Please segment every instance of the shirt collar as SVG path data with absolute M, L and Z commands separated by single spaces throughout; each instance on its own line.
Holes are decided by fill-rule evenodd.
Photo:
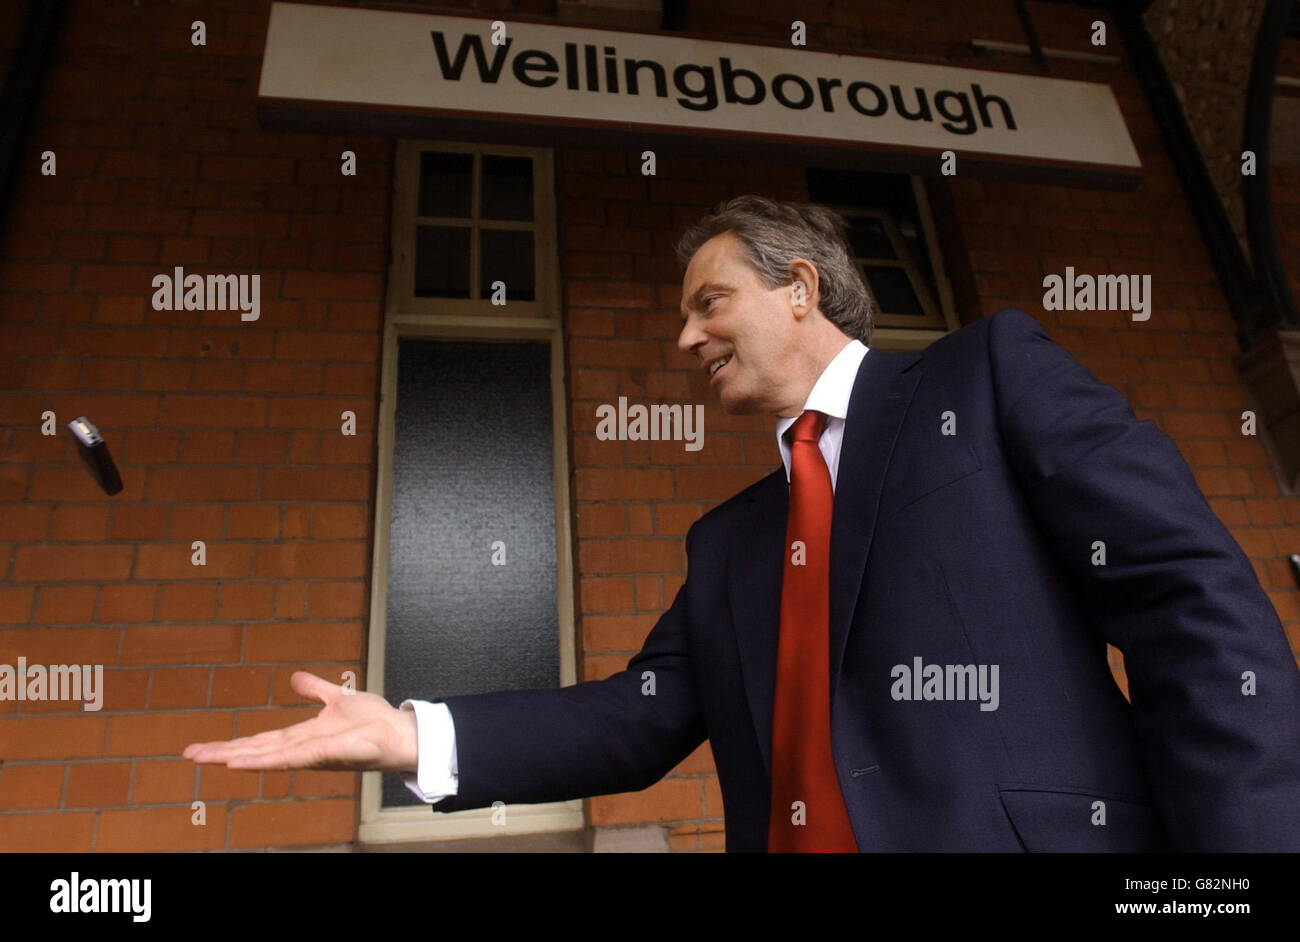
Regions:
M 870 348 L 857 339 L 851 339 L 825 368 L 810 392 L 801 411 L 813 410 L 823 412 L 829 417 L 828 422 L 833 419 L 845 420 L 855 380 L 863 358 Z M 777 419 L 776 435 L 787 477 L 789 481 L 791 455 L 789 446 L 784 437 L 786 431 L 797 419 L 798 415 Z

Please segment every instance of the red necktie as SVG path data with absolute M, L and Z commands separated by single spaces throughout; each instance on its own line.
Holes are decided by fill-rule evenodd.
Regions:
M 803 411 L 792 427 L 791 474 L 772 737 L 772 781 L 768 852 L 857 852 L 857 846 L 833 762 L 831 746 L 829 663 L 829 555 L 833 497 L 832 480 L 818 444 L 828 416 L 817 411 Z

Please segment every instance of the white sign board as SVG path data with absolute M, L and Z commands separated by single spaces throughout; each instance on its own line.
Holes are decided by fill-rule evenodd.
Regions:
M 1111 88 L 1101 84 L 811 51 L 803 48 L 729 43 L 674 36 L 508 21 L 495 32 L 489 19 L 276 2 L 272 6 L 259 90 L 263 100 L 329 103 L 418 110 L 506 122 L 542 121 L 560 124 L 810 141 L 935 155 L 946 150 L 1007 160 L 1136 171 L 1141 164 Z

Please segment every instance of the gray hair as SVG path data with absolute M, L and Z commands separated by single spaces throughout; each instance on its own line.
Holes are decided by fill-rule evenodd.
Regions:
M 819 275 L 820 311 L 845 334 L 868 344 L 877 307 L 847 242 L 847 224 L 841 215 L 826 207 L 810 203 L 781 202 L 755 195 L 744 195 L 719 203 L 711 213 L 687 228 L 674 246 L 678 262 L 684 267 L 705 242 L 727 231 L 733 232 L 742 243 L 751 265 L 769 290 L 793 283 L 792 260 L 802 257 L 813 264 Z

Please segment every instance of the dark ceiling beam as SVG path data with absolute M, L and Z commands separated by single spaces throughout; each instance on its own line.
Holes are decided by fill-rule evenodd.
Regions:
M 1289 0 L 1268 0 L 1257 35 L 1247 96 L 1243 148 L 1256 154 L 1256 174 L 1242 177 L 1247 233 L 1257 283 L 1265 303 L 1251 327 L 1257 328 L 1300 327 L 1287 280 L 1279 255 L 1270 199 L 1270 138 L 1278 62 L 1288 20 L 1300 6 Z
M 1172 160 L 1192 214 L 1235 320 L 1239 324 L 1238 339 L 1243 349 L 1249 349 L 1262 325 L 1285 323 L 1296 314 L 1285 307 L 1279 312 L 1266 284 L 1247 257 L 1232 226 L 1164 64 L 1140 12 L 1146 4 L 1130 5 L 1119 3 L 1108 8 L 1130 54 L 1129 60 L 1149 103 L 1167 153 Z M 1267 235 L 1258 228 L 1250 239 L 1252 252 L 1260 252 L 1259 257 L 1266 257 L 1274 243 L 1270 225 Z M 1261 156 L 1257 162 L 1257 172 L 1266 175 L 1268 167 Z M 1265 238 L 1257 251 L 1254 238 Z M 1284 4 L 1291 0 L 1273 0 Z
M 1025 0 L 1014 0 L 1018 17 L 1033 59 L 1040 72 L 1046 73 L 1050 70 Z

